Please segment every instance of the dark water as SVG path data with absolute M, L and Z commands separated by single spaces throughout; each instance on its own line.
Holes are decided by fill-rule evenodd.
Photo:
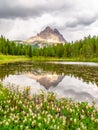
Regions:
M 94 99 L 98 105 L 98 65 L 97 63 L 93 63 L 73 62 L 64 62 L 46 63 L 39 62 L 41 63 L 33 62 L 25 62 L 23 63 L 12 63 L 1 65 L 0 66 L 0 79 L 4 86 L 8 86 L 7 85 L 13 88 L 18 88 L 21 92 L 25 87 L 29 86 L 30 88 L 31 94 L 33 93 L 37 93 L 41 90 L 46 91 L 52 91 L 57 94 L 58 97 L 66 97 L 71 98 L 74 100 L 83 101 L 87 101 L 92 102 Z

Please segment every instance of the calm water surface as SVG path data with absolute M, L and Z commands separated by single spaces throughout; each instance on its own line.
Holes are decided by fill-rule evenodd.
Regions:
M 17 88 L 21 91 L 28 86 L 29 88 L 30 86 L 30 94 L 40 93 L 39 92 L 40 90 L 47 91 L 52 91 L 57 94 L 57 97 L 64 97 L 71 98 L 76 101 L 89 101 L 90 103 L 94 100 L 95 100 L 97 105 L 98 105 L 98 63 L 82 62 L 53 62 L 43 63 L 29 62 L 26 62 L 22 63 L 12 63 L 1 65 L 0 66 L 0 79 L 4 86 L 9 86 L 13 89 L 17 89 Z

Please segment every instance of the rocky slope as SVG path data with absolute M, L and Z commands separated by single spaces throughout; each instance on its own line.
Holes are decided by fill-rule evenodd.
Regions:
M 60 32 L 56 29 L 51 29 L 49 26 L 45 28 L 45 29 L 35 36 L 32 37 L 26 40 L 25 42 L 30 44 L 37 43 L 52 43 L 50 44 L 59 43 L 65 43 L 66 41 L 63 36 L 64 35 L 60 34 Z

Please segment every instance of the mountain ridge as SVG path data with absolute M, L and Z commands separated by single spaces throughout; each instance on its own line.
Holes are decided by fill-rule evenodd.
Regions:
M 47 26 L 47 27 L 35 36 L 33 36 L 25 41 L 27 43 L 32 44 L 37 42 L 42 43 L 40 42 L 45 43 L 54 43 L 52 44 L 59 43 L 65 43 L 66 41 L 63 36 L 56 28 L 54 29 L 50 28 L 52 27 Z

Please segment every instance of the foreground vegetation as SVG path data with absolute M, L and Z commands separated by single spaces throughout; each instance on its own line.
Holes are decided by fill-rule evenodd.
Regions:
M 32 130 L 30 129 L 37 130 L 98 130 L 98 112 L 97 108 L 95 108 L 94 104 L 92 105 L 90 105 L 86 102 L 78 103 L 80 102 L 75 103 L 70 99 L 63 99 L 65 98 L 60 99 L 56 99 L 55 95 L 53 93 L 49 92 L 48 94 L 42 93 L 38 95 L 33 95 L 32 97 L 28 94 L 28 90 L 21 94 L 17 91 L 18 92 L 9 91 L 8 88 L 4 88 L 0 86 L 0 129 L 3 130 Z

